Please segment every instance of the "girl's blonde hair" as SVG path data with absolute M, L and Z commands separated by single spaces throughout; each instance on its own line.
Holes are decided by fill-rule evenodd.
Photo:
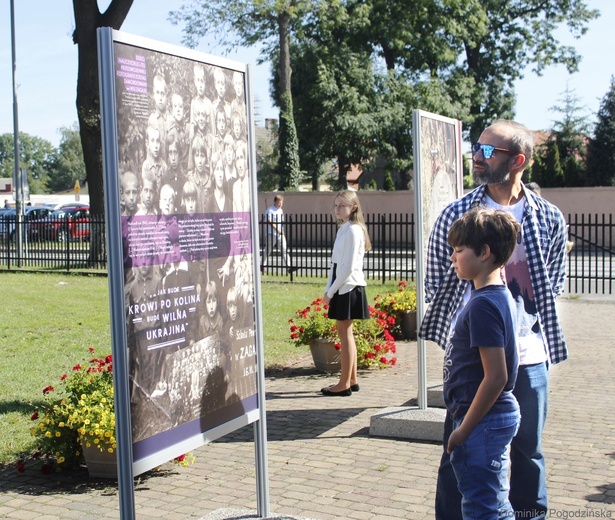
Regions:
M 366 252 L 371 250 L 371 243 L 359 199 L 356 192 L 351 190 L 343 190 L 338 192 L 334 200 L 340 199 L 344 201 L 344 203 L 354 208 L 350 216 L 349 220 L 351 223 L 359 225 L 362 229 L 364 233 L 365 243 L 365 250 Z

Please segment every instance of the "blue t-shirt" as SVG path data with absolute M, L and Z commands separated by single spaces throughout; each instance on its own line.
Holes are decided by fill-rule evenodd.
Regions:
M 465 415 L 476 394 L 478 388 L 484 377 L 484 372 L 478 347 L 493 348 L 505 348 L 508 381 L 489 413 L 505 413 L 518 410 L 518 404 L 512 393 L 517 376 L 518 362 L 515 327 L 516 320 L 514 303 L 508 289 L 503 285 L 490 285 L 473 291 L 467 304 L 459 315 L 445 351 L 443 369 L 443 383 L 444 401 L 449 412 L 457 419 Z

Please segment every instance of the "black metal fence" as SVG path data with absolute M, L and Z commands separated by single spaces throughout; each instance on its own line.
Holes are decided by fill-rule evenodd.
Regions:
M 366 254 L 364 271 L 368 279 L 384 281 L 389 280 L 412 280 L 416 278 L 416 267 L 414 230 L 415 226 L 414 214 L 366 214 L 366 223 L 372 244 L 372 250 Z M 284 226 L 292 267 L 295 273 L 303 277 L 325 277 L 328 273 L 333 246 L 338 226 L 332 216 L 319 214 L 287 215 Z M 281 275 L 288 272 L 279 247 L 273 253 L 264 270 L 266 274 Z M 267 233 L 267 222 L 261 218 L 260 225 L 260 238 L 264 250 L 273 236 Z
M 22 248 L 17 247 L 14 233 L 0 232 L 0 269 L 36 269 L 69 271 L 80 270 L 106 270 L 105 226 L 103 220 L 92 215 L 87 233 L 59 234 L 52 236 L 36 236 L 31 223 L 17 221 L 22 237 Z M 568 216 L 569 236 L 572 248 L 569 254 L 567 288 L 569 293 L 586 294 L 615 294 L 614 249 L 613 241 L 615 230 L 612 214 L 572 214 Z M 279 247 L 274 248 L 264 270 L 264 274 L 296 277 L 323 277 L 327 274 L 338 225 L 330 215 L 314 214 L 288 215 L 284 224 L 292 270 L 286 266 Z M 416 279 L 415 223 L 413 214 L 382 214 L 366 214 L 366 222 L 372 243 L 372 249 L 365 257 L 365 271 L 368 278 L 375 281 L 400 280 L 412 280 Z M 271 238 L 268 234 L 266 223 L 262 217 L 259 223 L 261 247 L 263 250 Z
M 76 270 L 106 270 L 105 224 L 102 217 L 89 216 L 87 220 L 71 221 L 67 218 L 47 218 L 43 221 L 21 221 L 20 217 L 9 225 L 0 221 L 0 268 L 12 269 L 29 268 L 64 271 L 68 272 Z M 21 236 L 21 248 L 18 242 L 17 227 Z
M 569 293 L 586 294 L 615 294 L 615 285 L 614 254 L 615 256 L 613 214 L 569 214 L 568 219 L 570 244 L 572 248 L 569 255 L 568 274 L 568 289 Z

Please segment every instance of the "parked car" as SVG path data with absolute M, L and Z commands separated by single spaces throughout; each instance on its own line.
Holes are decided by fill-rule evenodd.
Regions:
M 27 206 L 24 211 L 23 221 L 25 225 L 22 229 L 24 232 L 24 236 L 31 237 L 30 228 L 33 221 L 42 219 L 49 215 L 52 211 L 48 208 L 43 206 Z M 17 215 L 16 210 L 13 208 L 2 215 L 0 222 L 0 239 L 5 240 L 9 237 L 11 241 L 15 239 Z
M 63 242 L 74 239 L 86 240 L 90 240 L 90 219 L 89 206 L 75 206 L 71 207 L 65 207 L 54 211 L 44 218 L 32 223 L 30 230 L 30 235 L 32 239 L 43 240 L 49 240 Z
M 62 203 L 54 202 L 42 204 L 47 207 L 49 207 L 53 211 L 60 209 L 66 208 L 79 207 L 89 207 L 88 203 L 76 201 L 70 201 L 66 202 L 60 202 Z

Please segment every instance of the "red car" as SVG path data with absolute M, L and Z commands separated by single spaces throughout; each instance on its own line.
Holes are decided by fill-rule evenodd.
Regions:
M 90 219 L 89 206 L 79 206 L 77 207 L 65 207 L 54 211 L 47 217 L 32 223 L 30 230 L 31 239 L 48 240 L 63 242 L 74 239 L 79 240 L 90 240 Z

